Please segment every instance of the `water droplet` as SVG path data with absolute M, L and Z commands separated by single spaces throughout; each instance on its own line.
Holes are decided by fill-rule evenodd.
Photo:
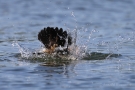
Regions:
M 71 16 L 75 17 L 73 10 L 71 13 Z

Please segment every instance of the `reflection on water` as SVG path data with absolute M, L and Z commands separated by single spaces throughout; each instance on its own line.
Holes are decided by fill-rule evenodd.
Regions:
M 53 1 L 45 0 L 11 0 L 13 1 L 0 0 L 0 64 L 0 90 L 13 90 L 17 89 L 28 90 L 32 89 L 35 90 L 53 89 L 58 90 L 80 89 L 91 90 L 89 89 L 102 90 L 106 89 L 113 90 L 128 90 L 126 89 L 134 90 L 135 86 L 134 85 L 135 80 L 134 76 L 135 66 L 134 59 L 135 61 L 135 51 L 134 53 L 135 45 L 135 32 L 134 30 L 135 22 L 134 18 L 135 14 L 134 10 L 135 6 L 135 1 L 133 0 L 82 0 L 62 0 L 64 1 L 59 0 Z M 66 60 L 59 58 L 49 57 L 49 59 L 40 57 L 33 57 L 33 52 L 37 52 L 41 49 L 42 45 L 38 40 L 37 37 L 38 32 L 43 28 L 48 26 L 53 27 L 60 27 L 69 32 L 73 35 L 75 44 L 73 48 L 73 57 L 77 58 L 77 60 Z M 15 45 L 13 48 L 13 44 Z

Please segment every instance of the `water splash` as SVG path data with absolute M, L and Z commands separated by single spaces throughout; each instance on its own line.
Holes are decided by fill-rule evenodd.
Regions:
M 66 47 L 61 47 L 55 48 L 61 50 L 62 50 L 68 46 L 70 50 L 70 54 L 69 55 L 61 56 L 63 60 L 63 56 L 64 58 L 65 59 L 72 60 L 70 59 L 75 60 L 80 59 L 85 53 L 87 47 L 85 46 L 80 46 L 82 45 L 78 46 L 77 43 L 77 29 L 74 29 L 72 33 L 72 35 L 70 31 L 70 35 L 71 34 L 73 40 L 73 44 L 70 46 L 69 47 L 67 42 L 65 46 Z M 35 49 L 36 50 L 29 49 L 25 47 L 24 47 L 16 41 L 15 40 L 12 44 L 13 46 L 18 48 L 22 58 L 30 59 L 33 58 L 31 59 L 36 58 L 48 58 L 48 56 L 49 56 L 50 59 L 50 56 L 46 54 L 42 52 L 46 51 L 44 49 L 46 48 L 42 47 L 39 47 L 41 48 L 37 50 Z M 56 53 L 53 53 L 51 56 L 54 60 L 57 55 L 56 54 Z M 68 40 L 65 41 L 68 42 Z
M 73 11 L 69 14 L 73 17 L 73 20 L 75 21 L 74 25 L 75 27 L 72 31 L 69 27 L 68 30 L 71 35 L 73 40 L 73 44 L 69 47 L 71 53 L 67 57 L 71 59 L 72 58 L 77 59 L 81 59 L 89 53 L 90 56 L 93 51 L 92 52 L 92 48 L 95 52 L 99 52 L 100 51 L 98 47 L 105 47 L 105 49 L 108 49 L 104 51 L 108 51 L 109 55 L 106 57 L 108 58 L 116 51 L 118 52 L 121 47 L 122 44 L 127 41 L 134 41 L 135 39 L 135 33 L 132 33 L 133 37 L 132 38 L 130 37 L 125 38 L 127 37 L 123 37 L 128 35 L 121 36 L 123 35 L 120 35 L 120 34 L 115 37 L 117 37 L 116 41 L 112 42 L 111 43 L 109 39 L 109 41 L 105 41 L 104 37 L 101 41 L 100 36 L 95 36 L 100 32 L 94 29 L 91 30 L 85 26 L 86 27 L 79 27 L 81 26 L 77 25 L 77 21 L 76 17 L 77 17 Z M 32 50 L 24 47 L 16 42 L 15 43 L 14 41 L 13 46 L 17 46 L 18 47 L 21 54 L 21 57 L 29 58 L 31 57 L 35 57 L 33 58 L 38 57 L 47 57 L 47 55 L 45 54 L 39 55 L 39 53 L 42 53 L 44 48 L 42 46 L 40 49 L 36 50 Z M 69 45 L 66 43 L 65 47 L 61 47 L 58 49 L 62 49 L 66 47 Z M 71 9 L 68 6 L 67 10 Z M 65 26 L 67 26 L 66 24 L 68 23 L 64 23 Z M 66 38 L 66 42 L 68 41 Z M 131 35 L 130 33 L 129 37 Z M 93 41 L 95 42 L 90 42 Z M 51 55 L 54 56 L 56 55 Z
M 120 47 L 119 47 L 122 43 L 123 42 L 118 43 L 117 41 L 114 45 L 114 47 L 111 42 L 103 41 L 102 39 L 102 41 L 97 43 L 96 39 L 98 38 L 96 37 L 95 36 L 95 32 L 97 35 L 98 31 L 96 30 L 91 30 L 88 35 L 87 37 L 86 35 L 84 40 L 83 37 L 84 39 L 83 35 L 82 37 L 80 36 L 82 31 L 80 30 L 82 30 L 87 33 L 88 31 L 88 29 L 83 27 L 82 29 L 78 29 L 76 28 L 72 30 L 74 31 L 70 32 L 73 40 L 73 43 L 70 47 L 69 45 L 70 53 L 71 54 L 67 55 L 60 56 L 61 58 L 62 59 L 73 60 L 83 59 L 85 57 L 87 59 L 98 59 L 98 56 L 102 56 L 102 60 L 103 58 L 107 58 L 106 59 L 112 56 L 118 56 L 112 51 L 116 49 L 118 50 L 116 51 L 118 51 Z M 60 59 L 60 58 L 57 58 L 58 54 L 57 56 L 56 53 L 50 55 L 50 56 L 44 53 L 43 52 L 45 48 L 44 47 L 40 47 L 40 49 L 34 50 L 26 48 L 21 45 L 17 42 L 13 42 L 13 44 L 11 45 L 18 47 L 19 51 L 20 51 L 21 57 L 25 58 L 30 59 L 38 58 L 38 61 L 40 57 L 41 58 L 45 60 L 50 59 L 52 59 L 57 60 L 55 59 Z M 99 46 L 101 47 L 105 46 L 103 47 L 108 47 L 108 52 L 110 53 L 106 54 L 105 54 L 98 52 L 98 48 L 96 47 L 99 47 Z M 93 43 L 91 43 L 92 46 L 93 44 L 96 48 L 95 47 L 95 49 L 97 53 L 92 54 L 94 53 L 93 52 L 90 48 L 90 47 L 89 43 L 90 44 L 91 40 L 95 40 L 97 44 Z M 66 47 L 68 46 L 68 42 L 65 47 L 59 47 L 56 49 L 62 50 Z M 123 39 L 122 36 L 119 35 L 117 39 L 118 42 L 120 40 Z M 67 39 L 66 41 L 68 41 Z M 125 41 L 124 39 L 123 41 Z M 113 46 L 113 50 L 112 48 Z
M 22 58 L 23 57 L 29 58 L 32 54 L 32 52 L 30 50 L 25 48 L 18 43 L 19 42 L 14 41 L 12 44 L 12 46 L 13 46 L 18 48 Z

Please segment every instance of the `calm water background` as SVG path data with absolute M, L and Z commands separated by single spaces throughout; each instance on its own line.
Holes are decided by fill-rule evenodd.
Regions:
M 47 89 L 56 90 L 83 90 L 81 89 L 90 90 L 135 90 L 135 27 L 135 0 L 57 0 L 53 1 L 47 0 L 0 0 L 0 90 L 37 90 L 43 90 Z M 61 27 L 71 32 L 76 28 L 78 37 L 77 40 L 77 45 L 85 45 L 89 51 L 93 52 L 110 53 L 114 53 L 121 54 L 121 57 L 113 58 L 109 58 L 102 60 L 81 60 L 73 61 L 71 64 L 57 67 L 42 66 L 38 63 L 28 62 L 30 61 L 23 60 L 16 56 L 19 52 L 17 47 L 13 47 L 12 44 L 15 40 L 24 47 L 32 49 L 37 49 L 41 47 L 41 43 L 37 39 L 37 35 L 39 31 L 43 28 L 48 26 Z

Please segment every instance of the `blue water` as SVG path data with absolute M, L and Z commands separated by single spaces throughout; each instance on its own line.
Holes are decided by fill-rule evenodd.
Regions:
M 134 13 L 135 5 L 135 0 L 57 0 L 53 1 L 47 0 L 0 0 L 0 90 L 37 90 L 46 90 L 44 89 L 57 90 L 92 90 L 135 90 L 135 27 L 135 11 Z M 48 26 L 55 27 L 60 27 L 74 34 L 77 30 L 77 40 L 76 44 L 83 47 L 89 53 L 94 52 L 110 54 L 119 54 L 119 57 L 107 57 L 101 60 L 98 59 L 99 57 L 95 59 L 87 60 L 82 59 L 74 60 L 69 63 L 58 66 L 44 66 L 40 64 L 43 62 L 38 62 L 38 59 L 35 63 L 27 58 L 22 58 L 20 54 L 18 46 L 13 46 L 14 41 L 18 43 L 23 47 L 32 50 L 38 50 L 42 45 L 37 38 L 38 32 L 43 28 Z

